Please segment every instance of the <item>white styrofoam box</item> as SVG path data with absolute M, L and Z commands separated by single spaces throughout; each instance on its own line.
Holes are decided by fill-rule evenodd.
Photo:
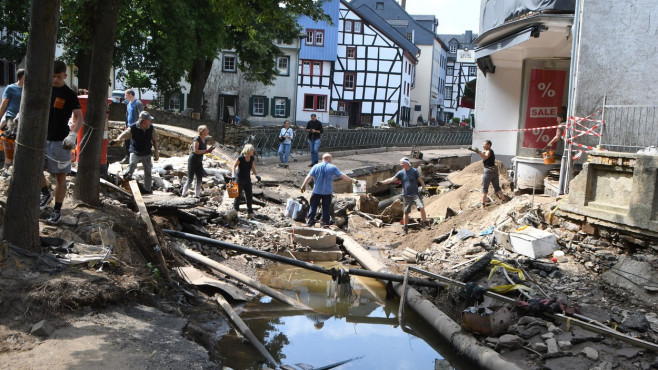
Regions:
M 363 180 L 356 180 L 357 184 L 353 184 L 353 194 L 364 194 L 366 193 L 366 189 L 367 181 Z
M 556 235 L 550 232 L 532 227 L 528 227 L 523 230 L 509 233 L 509 236 L 514 252 L 533 258 L 540 258 L 550 255 L 558 248 Z

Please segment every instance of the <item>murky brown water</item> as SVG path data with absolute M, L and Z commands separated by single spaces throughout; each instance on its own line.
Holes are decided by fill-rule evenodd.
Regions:
M 384 285 L 373 279 L 352 276 L 352 293 L 347 297 L 341 296 L 328 275 L 286 265 L 273 265 L 259 272 L 258 279 L 265 284 L 281 291 L 316 309 L 316 313 L 301 312 L 268 297 L 243 305 L 240 316 L 278 362 L 296 369 L 319 368 L 351 359 L 355 359 L 335 368 L 340 369 L 430 369 L 471 368 L 450 351 L 448 346 L 440 341 L 437 334 L 409 308 L 405 310 L 403 327 L 398 322 L 398 298 L 386 301 Z M 235 369 L 263 369 L 265 360 L 248 342 L 243 342 L 232 330 L 220 340 L 223 365 Z M 336 265 L 322 264 L 327 268 Z

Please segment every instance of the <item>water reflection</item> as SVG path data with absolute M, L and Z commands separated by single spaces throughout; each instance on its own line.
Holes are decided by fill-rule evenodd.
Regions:
M 317 312 L 310 314 L 303 312 L 267 297 L 255 302 L 246 303 L 241 309 L 240 316 L 278 362 L 299 369 L 318 368 L 350 359 L 356 359 L 334 368 L 344 369 L 435 369 L 435 362 L 446 369 L 445 356 L 454 364 L 453 355 L 446 354 L 446 346 L 436 341 L 436 333 L 432 332 L 424 321 L 418 319 L 411 310 L 406 309 L 403 329 L 398 324 L 398 299 L 386 301 L 384 285 L 369 278 L 351 277 L 352 290 L 348 296 L 341 295 L 341 288 L 336 287 L 329 276 L 286 265 L 278 265 L 259 272 L 258 280 L 289 295 L 314 308 Z M 232 331 L 220 340 L 223 365 L 236 369 L 263 369 L 264 361 L 251 345 L 242 341 Z M 322 265 L 329 268 L 331 264 Z

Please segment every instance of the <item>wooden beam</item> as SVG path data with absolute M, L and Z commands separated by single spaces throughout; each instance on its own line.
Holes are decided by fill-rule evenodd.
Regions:
M 143 222 L 146 224 L 149 237 L 149 242 L 153 243 L 153 248 L 148 248 L 150 257 L 156 260 L 160 268 L 162 275 L 168 283 L 172 282 L 165 260 L 160 247 L 157 235 L 154 229 L 141 194 L 138 187 L 136 180 L 131 180 L 129 183 L 141 217 Z

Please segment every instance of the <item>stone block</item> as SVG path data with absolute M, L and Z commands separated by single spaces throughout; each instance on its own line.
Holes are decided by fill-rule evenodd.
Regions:
M 580 353 L 584 354 L 587 358 L 593 361 L 597 361 L 599 357 L 598 351 L 590 347 L 584 347 Z
M 558 341 L 557 343 L 559 348 L 563 351 L 567 351 L 572 349 L 573 347 L 572 343 L 569 341 Z
M 509 234 L 511 243 L 515 252 L 531 258 L 539 258 L 551 255 L 554 251 L 558 249 L 556 236 L 553 233 L 532 227 L 529 227 L 520 231 L 511 233 Z
M 560 350 L 559 349 L 557 345 L 557 342 L 555 338 L 551 338 L 547 340 L 546 339 L 547 353 L 550 354 L 556 353 Z
M 44 320 L 41 321 L 33 325 L 30 332 L 31 335 L 46 337 L 50 336 L 55 330 L 55 329 L 48 321 Z
M 601 275 L 605 282 L 622 290 L 633 293 L 639 299 L 646 303 L 653 305 L 658 305 L 658 295 L 647 293 L 643 287 L 649 284 L 649 278 L 656 275 L 656 272 L 649 263 L 622 257 L 620 257 L 620 261 L 613 268 Z
M 594 225 L 590 223 L 586 222 L 581 225 L 581 231 L 585 232 L 587 234 L 591 235 L 595 235 L 596 229 Z

